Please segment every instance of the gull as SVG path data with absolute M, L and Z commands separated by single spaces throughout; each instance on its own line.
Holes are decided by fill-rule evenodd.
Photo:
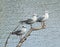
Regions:
M 10 33 L 13 35 L 21 36 L 22 39 L 22 37 L 25 33 L 26 31 L 26 27 L 24 26 L 23 25 L 21 30 L 17 30 L 17 31 Z
M 45 11 L 45 14 L 41 17 L 38 18 L 36 22 L 41 22 L 41 26 L 42 24 L 44 28 L 45 25 L 46 27 L 45 22 L 49 17 L 48 11 Z
M 33 14 L 33 17 L 30 19 L 24 20 L 19 22 L 23 23 L 28 24 L 32 27 L 32 24 L 36 22 L 37 20 L 37 14 Z

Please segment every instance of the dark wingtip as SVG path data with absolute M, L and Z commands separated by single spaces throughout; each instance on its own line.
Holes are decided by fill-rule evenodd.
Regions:
M 11 32 L 12 35 L 16 33 L 15 32 Z
M 18 30 L 17 32 L 11 32 L 12 35 L 17 35 L 18 34 Z

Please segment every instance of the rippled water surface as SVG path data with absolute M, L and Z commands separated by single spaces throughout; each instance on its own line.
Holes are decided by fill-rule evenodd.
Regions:
M 26 18 L 31 18 L 33 14 L 33 13 L 37 13 L 39 15 L 37 16 L 42 16 L 44 14 L 44 10 L 48 10 L 49 12 L 49 18 L 46 23 L 46 27 L 47 25 L 46 29 L 44 29 L 32 32 L 31 35 L 32 36 L 29 36 L 27 40 L 23 43 L 22 47 L 60 47 L 60 0 L 0 0 L 0 47 L 4 47 L 4 46 L 6 39 L 11 31 L 13 31 L 15 27 L 20 23 L 17 23 L 21 20 L 28 19 Z M 8 43 L 7 47 L 14 47 L 18 44 L 19 38 L 20 37 L 15 36 L 11 36 L 8 42 Z M 36 26 L 34 27 L 39 26 L 39 22 L 38 24 L 36 23 L 32 25 L 34 26 Z M 28 28 L 30 26 L 27 26 L 27 30 Z M 21 24 L 20 25 L 18 29 L 20 28 Z

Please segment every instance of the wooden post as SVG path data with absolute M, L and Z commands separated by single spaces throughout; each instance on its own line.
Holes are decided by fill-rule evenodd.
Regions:
M 35 28 L 31 28 L 26 34 L 19 42 L 16 47 L 21 47 L 23 43 L 28 37 L 29 35 L 30 37 L 31 32 L 34 31 L 46 28 L 44 27 L 40 26 L 42 27 Z

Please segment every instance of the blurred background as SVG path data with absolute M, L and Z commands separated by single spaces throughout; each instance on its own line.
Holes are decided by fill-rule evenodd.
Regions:
M 60 0 L 0 0 L 0 47 L 4 47 L 5 42 L 7 37 L 8 37 L 9 33 L 12 32 L 19 23 L 20 20 L 25 20 L 23 19 L 31 18 L 33 14 L 33 13 L 37 13 L 39 15 L 37 16 L 42 16 L 43 15 L 45 10 L 48 10 L 49 12 L 49 18 L 46 22 L 46 27 L 47 25 L 46 29 L 44 29 L 32 32 L 31 35 L 32 36 L 29 36 L 27 40 L 23 43 L 22 47 L 60 47 Z M 20 38 L 14 35 L 15 36 L 11 36 L 8 42 L 8 43 L 7 47 L 16 47 L 16 46 L 18 43 L 20 39 Z M 34 25 L 33 23 L 33 27 L 39 26 L 40 23 L 35 23 Z M 18 29 L 22 28 L 21 27 L 21 23 L 19 27 Z M 29 29 L 29 25 L 27 25 L 27 29 Z

